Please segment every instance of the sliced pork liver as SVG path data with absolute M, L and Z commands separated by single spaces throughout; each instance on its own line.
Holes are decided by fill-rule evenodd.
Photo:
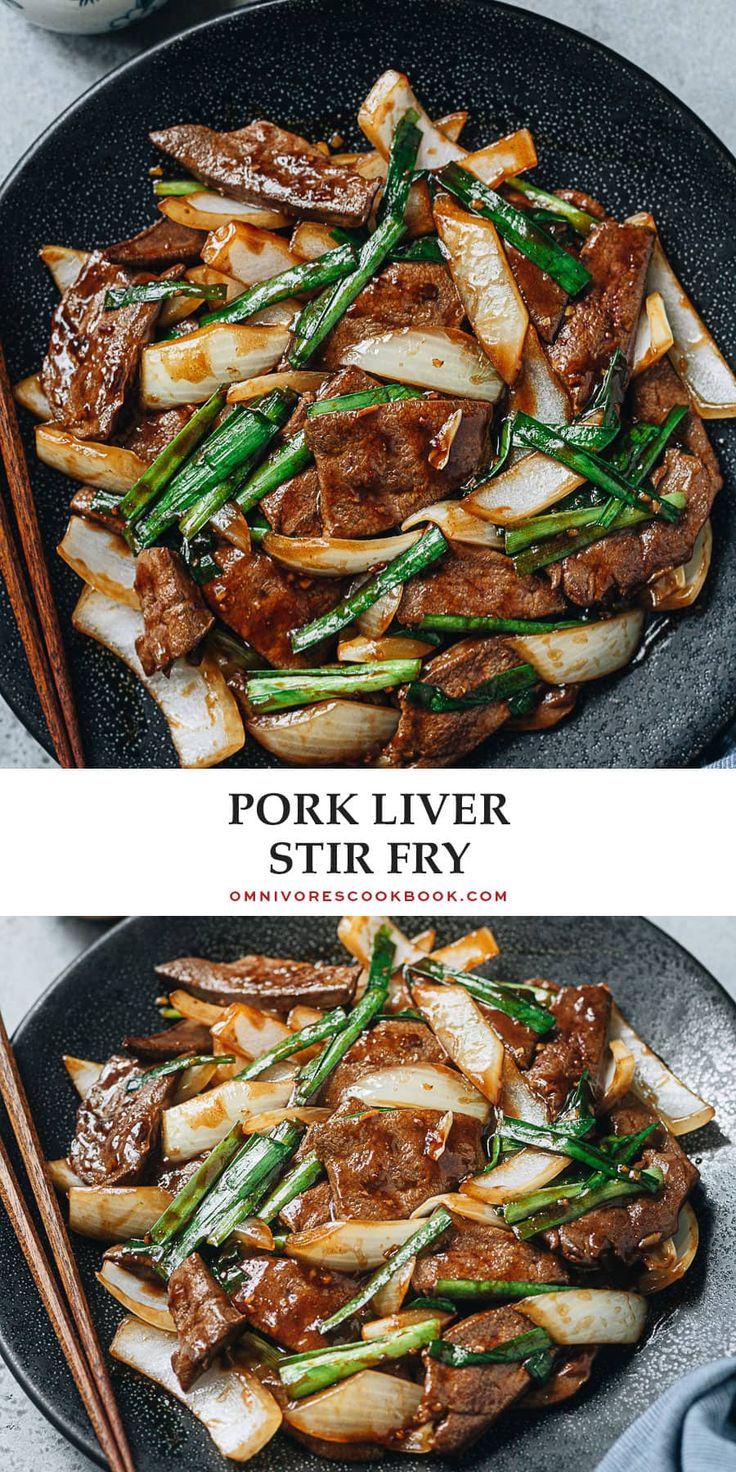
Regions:
M 481 1158 L 479 1121 L 456 1113 L 443 1151 L 435 1160 L 428 1152 L 433 1145 L 440 1116 L 436 1111 L 402 1108 L 385 1112 L 367 1109 L 361 1102 L 349 1100 L 327 1121 L 310 1127 L 307 1147 L 315 1151 L 327 1171 L 336 1216 L 379 1219 L 404 1218 L 429 1197 L 455 1188 L 464 1177 L 478 1168 Z
M 327 965 L 255 955 L 247 955 L 229 963 L 194 957 L 184 957 L 157 965 L 155 969 L 157 975 L 186 989 L 202 999 L 226 1005 L 238 1001 L 278 1012 L 286 1012 L 296 1005 L 305 1004 L 324 1009 L 351 1001 L 359 969 L 351 965 Z
M 450 765 L 472 750 L 502 725 L 508 717 L 509 707 L 505 700 L 452 712 L 434 713 L 412 703 L 399 692 L 400 721 L 392 740 L 384 750 L 381 760 L 384 765 L 429 767 Z M 422 682 L 438 685 L 447 695 L 458 696 L 467 693 L 485 681 L 512 668 L 519 663 L 518 657 L 500 638 L 463 640 L 428 660 L 422 671 Z
M 306 537 L 321 535 L 322 529 L 319 496 L 319 477 L 315 467 L 311 466 L 265 497 L 260 504 L 274 531 L 284 535 Z M 304 427 L 309 405 L 317 400 L 365 391 L 376 387 L 376 380 L 356 368 L 348 367 L 330 376 L 316 394 L 304 394 L 284 431 L 284 438 L 288 439 Z
M 450 494 L 486 462 L 492 408 L 488 404 L 462 399 L 419 398 L 392 402 L 365 409 L 327 414 L 307 420 L 306 435 L 319 474 L 322 521 L 327 534 L 337 537 L 364 537 L 392 529 L 410 513 Z M 459 410 L 462 415 L 445 468 L 437 469 L 429 458 L 446 425 Z
M 146 674 L 150 675 L 159 670 L 167 670 L 175 659 L 187 655 L 197 648 L 214 624 L 214 616 L 206 607 L 199 589 L 187 572 L 179 554 L 165 547 L 151 547 L 140 552 L 136 560 L 135 589 L 138 595 L 144 622 L 144 633 L 136 638 L 136 651 Z
M 640 529 L 619 532 L 564 560 L 556 576 L 571 603 L 587 606 L 620 598 L 630 600 L 656 573 L 685 562 L 691 556 L 698 533 L 708 518 L 723 478 L 702 421 L 692 410 L 680 425 L 663 459 L 663 473 L 657 476 L 657 490 L 663 495 L 678 491 L 685 497 L 685 507 L 675 523 L 653 520 Z M 661 361 L 635 381 L 631 392 L 634 419 L 657 424 L 662 423 L 673 406 L 689 402 L 686 389 L 667 360 Z
M 364 288 L 326 339 L 322 357 L 327 366 L 336 366 L 341 362 L 344 351 L 355 343 L 377 336 L 391 328 L 428 326 L 458 328 L 464 317 L 464 309 L 447 269 L 442 264 L 405 262 L 388 265 Z
M 549 352 L 554 367 L 569 389 L 576 413 L 584 407 L 607 366 L 615 349 L 619 348 L 631 364 L 635 333 L 643 301 L 647 273 L 654 237 L 650 230 L 641 225 L 621 224 L 612 219 L 606 219 L 592 228 L 581 250 L 580 259 L 591 273 L 591 283 L 574 302 Z
M 151 133 L 152 143 L 208 185 L 242 201 L 273 208 L 303 219 L 314 219 L 341 226 L 361 226 L 367 222 L 378 185 L 327 158 L 319 149 L 300 137 L 261 119 L 231 133 L 219 133 L 203 126 L 186 124 Z
M 280 1220 L 291 1232 L 302 1231 L 325 1224 L 332 1219 L 332 1201 L 329 1181 L 321 1181 L 296 1197 L 283 1208 L 280 1214 Z
M 90 253 L 74 284 L 65 291 L 53 314 L 49 346 L 40 377 L 55 420 L 79 438 L 107 441 L 112 435 L 137 386 L 141 351 L 151 337 L 162 303 L 139 303 L 108 312 L 104 308 L 105 293 L 112 287 L 123 287 L 145 278 L 129 273 L 106 259 L 100 252 Z
M 516 282 L 527 306 L 532 323 L 540 337 L 546 343 L 552 342 L 562 320 L 568 299 L 566 292 L 559 285 L 524 254 L 507 244 L 505 248 Z
M 548 1041 L 543 1041 L 532 1066 L 526 1075 L 527 1080 L 546 1102 L 554 1119 L 558 1115 L 567 1096 L 586 1070 L 594 1097 L 601 1093 L 606 1061 L 607 1037 L 611 1006 L 611 996 L 607 987 L 600 985 L 586 985 L 578 987 L 568 986 L 560 989 L 550 1006 L 555 1018 L 555 1030 Z
M 566 607 L 563 595 L 545 577 L 535 574 L 521 577 L 515 571 L 511 559 L 493 549 L 455 544 L 441 560 L 406 584 L 397 615 L 398 622 L 413 626 L 428 614 L 487 615 L 505 618 L 539 619 L 563 613 Z
M 123 1041 L 123 1047 L 136 1057 L 153 1063 L 192 1053 L 203 1053 L 211 1051 L 212 1039 L 208 1028 L 203 1024 L 191 1019 L 184 1018 L 165 1029 L 150 1035 L 127 1036 Z
M 645 1193 L 621 1204 L 601 1207 L 546 1234 L 550 1246 L 576 1268 L 591 1269 L 601 1266 L 609 1268 L 616 1263 L 631 1266 L 639 1261 L 643 1250 L 657 1242 L 669 1238 L 676 1229 L 681 1207 L 699 1180 L 699 1172 L 685 1154 L 676 1138 L 660 1122 L 658 1128 L 650 1138 L 636 1164 L 645 1167 L 658 1167 L 664 1174 L 664 1188 L 656 1195 Z M 613 1134 L 620 1135 L 637 1133 L 655 1120 L 655 1116 L 634 1096 L 629 1095 L 611 1111 L 609 1118 Z
M 214 612 L 271 663 L 278 667 L 304 667 L 319 664 L 325 646 L 318 646 L 304 655 L 293 654 L 289 638 L 289 630 L 311 621 L 336 605 L 345 591 L 346 584 L 340 579 L 309 579 L 282 568 L 264 552 L 254 549 L 248 555 L 232 547 L 219 550 L 214 556 L 221 569 L 220 575 L 204 586 L 204 597 Z
M 179 406 L 158 412 L 146 413 L 138 413 L 124 438 L 124 446 L 135 453 L 147 464 L 151 464 L 186 424 L 191 416 L 192 408 L 188 406 Z
M 492 1364 L 455 1369 L 425 1355 L 425 1387 L 418 1420 L 432 1423 L 434 1430 L 432 1450 L 438 1453 L 452 1454 L 471 1444 L 510 1406 L 521 1398 L 533 1383 L 522 1363 Z M 529 1330 L 529 1320 L 508 1306 L 479 1313 L 451 1327 L 443 1337 L 449 1341 L 475 1351 L 486 1351 Z
M 133 236 L 107 248 L 104 253 L 108 259 L 119 265 L 156 271 L 161 271 L 174 264 L 194 265 L 200 262 L 204 237 L 202 232 L 177 223 L 165 216 L 163 216 Z
M 439 1279 L 496 1279 L 566 1284 L 569 1280 L 569 1272 L 552 1251 L 534 1244 L 518 1241 L 511 1232 L 456 1218 L 455 1225 L 446 1245 L 441 1251 L 421 1256 L 417 1262 L 411 1285 L 417 1293 L 432 1295 Z
M 75 1133 L 69 1157 L 73 1171 L 85 1185 L 141 1185 L 158 1147 L 162 1114 L 169 1101 L 177 1083 L 174 1076 L 155 1078 L 129 1093 L 127 1086 L 132 1077 L 142 1072 L 132 1058 L 113 1056 L 105 1065 L 98 1079 L 79 1105 Z
M 176 1325 L 179 1342 L 172 1356 L 172 1366 L 183 1389 L 189 1390 L 200 1374 L 209 1368 L 215 1358 L 234 1342 L 246 1326 L 246 1320 L 214 1278 L 199 1254 L 194 1252 L 170 1276 L 168 1288 L 169 1309 Z
M 253 1327 L 275 1339 L 278 1343 L 295 1352 L 322 1347 L 328 1342 L 320 1331 L 319 1323 L 347 1303 L 357 1291 L 358 1282 L 347 1275 L 315 1266 L 302 1264 L 291 1258 L 255 1257 L 244 1259 L 240 1266 L 247 1277 L 234 1295 L 234 1303 Z

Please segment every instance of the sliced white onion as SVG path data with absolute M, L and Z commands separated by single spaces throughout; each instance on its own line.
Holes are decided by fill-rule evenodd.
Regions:
M 647 293 L 657 292 L 661 295 L 675 342 L 669 357 L 691 393 L 698 411 L 704 419 L 736 417 L 736 377 L 676 276 L 657 237 L 651 259 L 647 279 Z
M 244 1003 L 234 1003 L 228 1007 L 224 1013 L 211 1028 L 212 1036 L 217 1039 L 225 1053 L 233 1052 L 252 1059 L 288 1038 L 293 1030 L 277 1018 L 259 1009 Z
M 51 418 L 51 409 L 43 389 L 41 382 L 40 374 L 36 373 L 26 377 L 16 383 L 13 391 L 16 402 L 43 422 Z
M 697 1253 L 699 1242 L 699 1229 L 696 1215 L 690 1203 L 686 1201 L 681 1209 L 675 1234 L 667 1243 L 644 1257 L 648 1267 L 636 1282 L 638 1291 L 646 1295 L 661 1291 L 683 1277 L 689 1269 Z
M 456 1216 L 488 1225 L 505 1231 L 509 1231 L 504 1219 L 491 1205 L 467 1193 L 449 1192 L 430 1197 L 411 1213 L 411 1219 L 426 1217 L 431 1215 L 437 1207 L 444 1206 Z
M 460 109 L 435 119 L 435 124 L 452 142 L 457 142 L 468 120 L 468 111 Z
M 394 949 L 393 966 L 398 969 L 409 963 L 421 960 L 425 952 L 386 916 L 375 916 L 363 917 L 347 915 L 340 918 L 337 928 L 337 937 L 350 954 L 356 958 L 362 966 L 369 966 L 375 940 L 379 930 L 384 928 L 388 930 Z
M 143 632 L 143 619 L 139 612 L 107 597 L 93 588 L 85 588 L 73 612 L 72 621 L 76 630 L 93 638 L 128 665 L 160 707 L 167 724 L 181 766 L 189 768 L 209 767 L 223 761 L 244 746 L 245 737 L 239 709 L 216 662 L 206 653 L 196 667 L 183 659 L 175 659 L 167 676 L 157 671 L 153 676 L 145 675 L 135 648 L 135 641 Z
M 371 1070 L 350 1083 L 350 1096 L 359 1099 L 368 1105 L 431 1110 L 443 1113 L 448 1110 L 485 1121 L 489 1117 L 490 1107 L 483 1095 L 464 1078 L 454 1071 L 439 1064 L 407 1064 Z
M 291 389 L 300 394 L 317 391 L 330 375 L 318 370 L 294 371 L 290 370 L 258 376 L 233 385 L 228 392 L 228 402 L 243 402 L 275 389 Z
M 323 1121 L 330 1116 L 331 1111 L 317 1107 L 303 1107 L 291 1106 L 278 1109 L 274 1109 L 253 1115 L 243 1122 L 243 1134 L 266 1133 L 279 1124 L 285 1121 L 297 1121 L 309 1126 Z
M 380 76 L 359 109 L 358 124 L 371 143 L 386 160 L 389 156 L 395 129 L 408 109 L 413 109 L 417 115 L 417 124 L 422 136 L 415 164 L 415 169 L 436 169 L 447 163 L 464 157 L 467 151 L 451 140 L 430 118 L 417 99 L 405 74 L 390 69 Z
M 512 525 L 540 513 L 582 485 L 585 479 L 549 457 L 535 452 L 524 456 L 484 486 L 472 492 L 460 503 L 468 512 L 502 526 Z
M 63 1064 L 80 1098 L 84 1098 L 97 1081 L 103 1069 L 103 1064 L 90 1060 L 77 1058 L 71 1055 L 63 1055 Z
M 39 252 L 40 258 L 47 267 L 58 290 L 62 294 L 75 283 L 88 257 L 88 252 L 81 250 L 62 246 L 46 245 Z
M 455 970 L 463 971 L 474 969 L 499 954 L 499 945 L 489 928 L 484 925 L 444 946 L 432 951 L 432 959 Z
M 500 1038 L 470 995 L 463 987 L 415 981 L 412 985 L 412 995 L 435 1035 L 458 1069 L 492 1105 L 500 1100 L 503 1077 L 504 1045 Z
M 105 526 L 77 516 L 72 516 L 56 551 L 84 582 L 109 598 L 137 609 L 140 603 L 134 587 L 135 573 L 135 558 L 122 538 Z
M 270 1252 L 274 1251 L 274 1240 L 270 1225 L 258 1218 L 249 1218 L 240 1223 L 234 1230 L 232 1235 L 241 1246 L 259 1251 Z
M 600 1102 L 601 1112 L 606 1112 L 629 1092 L 633 1079 L 635 1068 L 634 1056 L 620 1039 L 612 1038 L 609 1043 L 609 1057 L 605 1075 L 603 1095 Z
M 73 1187 L 82 1185 L 81 1181 L 77 1176 L 66 1158 L 60 1158 L 46 1161 L 47 1171 L 52 1183 L 57 1191 L 66 1194 Z
M 148 345 L 142 352 L 140 391 L 142 402 L 149 407 L 169 407 L 178 404 L 204 402 L 221 384 L 242 380 L 266 372 L 278 362 L 288 343 L 289 335 L 287 327 L 215 323 L 180 338 Z
M 243 284 L 222 272 L 205 265 L 189 268 L 185 273 L 184 279 L 194 284 L 213 285 L 225 285 L 225 305 L 242 293 Z M 193 314 L 203 303 L 195 298 L 174 296 L 163 301 L 158 321 L 161 328 L 167 328 Z
M 182 1103 L 204 1091 L 218 1074 L 218 1065 L 209 1063 L 196 1065 L 183 1069 L 179 1074 L 173 1097 L 173 1104 Z
M 408 550 L 419 539 L 419 532 L 382 538 L 354 539 L 342 539 L 326 537 L 288 537 L 269 532 L 263 539 L 263 548 L 281 564 L 291 569 L 311 576 L 336 577 L 366 572 Z
M 572 410 L 570 399 L 561 381 L 555 372 L 531 322 L 526 333 L 521 372 L 509 395 L 509 412 L 523 411 L 543 423 L 562 424 L 570 422 Z M 526 458 L 523 452 L 513 452 L 512 464 L 518 458 Z
M 580 1288 L 531 1297 L 520 1301 L 515 1308 L 534 1323 L 545 1329 L 555 1343 L 567 1345 L 596 1344 L 628 1344 L 637 1342 L 644 1329 L 647 1311 L 646 1302 L 639 1294 L 608 1289 Z
M 162 1146 L 165 1157 L 174 1162 L 188 1160 L 215 1146 L 237 1123 L 250 1115 L 286 1106 L 291 1090 L 290 1081 L 276 1082 L 231 1079 L 194 1098 L 165 1110 L 162 1119 Z
M 395 617 L 403 595 L 403 586 L 399 586 L 390 589 L 359 615 L 355 621 L 357 627 L 361 634 L 371 637 L 379 637 L 385 633 Z
M 376 1315 L 384 1319 L 388 1316 L 398 1314 L 411 1284 L 416 1262 L 416 1257 L 412 1256 L 403 1266 L 396 1270 L 371 1301 L 371 1306 Z
M 433 651 L 434 645 L 406 635 L 397 635 L 374 639 L 369 639 L 361 636 L 339 643 L 337 649 L 338 662 L 359 663 L 369 663 L 386 660 L 422 658 Z
M 392 737 L 398 724 L 399 714 L 394 708 L 362 703 L 351 699 L 321 702 L 303 709 L 292 709 L 274 715 L 253 717 L 246 721 L 247 731 L 257 742 L 282 760 L 293 765 L 351 765 L 381 749 Z
M 477 338 L 500 376 L 508 384 L 514 384 L 520 372 L 529 317 L 499 236 L 492 222 L 463 210 L 448 195 L 441 195 L 434 202 L 434 216 L 438 234 L 446 252 L 451 275 Z
M 336 1271 L 359 1272 L 381 1266 L 392 1249 L 402 1245 L 418 1228 L 410 1219 L 377 1221 L 354 1218 L 348 1221 L 334 1222 L 292 1234 L 287 1237 L 284 1249 L 287 1256 Z
M 537 635 L 512 637 L 513 647 L 521 658 L 532 664 L 543 680 L 550 684 L 580 683 L 605 677 L 629 663 L 640 643 L 643 621 L 643 612 L 635 608 L 615 617 L 575 628 Z
M 468 170 L 490 187 L 495 187 L 507 179 L 536 166 L 537 154 L 532 133 L 527 128 L 523 128 L 502 137 L 481 149 L 467 154 L 462 160 L 462 167 Z
M 570 1162 L 567 1157 L 551 1154 L 529 1147 L 522 1150 L 505 1160 L 492 1171 L 480 1174 L 465 1181 L 461 1189 L 462 1193 L 491 1205 L 498 1205 L 518 1199 L 550 1183 L 566 1169 Z
M 504 1063 L 504 1078 L 502 1100 L 503 1113 L 528 1123 L 543 1126 L 549 1122 L 549 1112 L 545 1101 L 529 1084 L 525 1076 L 518 1067 L 511 1053 L 507 1052 Z
M 231 1460 L 245 1462 L 257 1454 L 272 1438 L 281 1425 L 282 1415 L 276 1400 L 254 1375 L 241 1366 L 233 1368 L 216 1365 L 200 1376 L 189 1391 L 183 1391 L 171 1364 L 172 1352 L 177 1348 L 177 1337 L 128 1317 L 120 1324 L 110 1347 L 112 1357 L 144 1375 L 183 1403 L 206 1428 L 220 1453 Z
M 646 298 L 644 309 L 640 315 L 634 346 L 632 369 L 632 376 L 636 377 L 654 364 L 673 347 L 674 339 L 667 315 L 664 300 L 660 292 L 650 292 Z
M 158 208 L 164 215 L 182 225 L 208 232 L 216 229 L 227 221 L 239 221 L 263 228 L 275 230 L 286 227 L 290 222 L 280 212 L 229 198 L 211 191 L 202 190 L 185 196 L 168 196 L 159 201 Z
M 414 527 L 431 523 L 439 526 L 447 538 L 452 541 L 501 549 L 504 545 L 502 536 L 490 522 L 471 514 L 460 502 L 447 500 L 434 503 L 411 514 L 402 524 L 402 532 Z
M 711 523 L 709 519 L 701 529 L 695 542 L 692 555 L 688 562 L 658 575 L 648 584 L 648 594 L 653 607 L 659 611 L 671 611 L 691 606 L 700 595 L 710 568 L 713 542 Z
M 209 1028 L 216 1023 L 226 1014 L 227 1008 L 209 1003 L 192 996 L 184 990 L 175 990 L 170 993 L 170 1004 L 185 1017 L 201 1022 Z
M 309 1025 L 321 1021 L 325 1014 L 324 1010 L 302 1004 L 292 1007 L 287 1016 L 288 1025 L 294 1031 L 298 1031 Z
M 389 1374 L 371 1370 L 364 1370 L 346 1380 L 302 1400 L 290 1403 L 284 1410 L 284 1422 L 302 1433 L 325 1441 L 350 1443 L 383 1440 L 402 1430 L 415 1416 L 422 1398 L 422 1388 L 414 1382 Z
M 247 285 L 266 280 L 298 264 L 298 258 L 290 249 L 285 239 L 271 231 L 240 221 L 232 221 L 220 226 L 208 236 L 202 250 L 202 258 L 207 265 Z
M 141 1321 L 166 1332 L 176 1332 L 176 1326 L 168 1308 L 167 1290 L 164 1284 L 144 1279 L 124 1269 L 114 1262 L 105 1261 L 100 1272 L 96 1274 L 97 1281 L 131 1314 Z
M 67 431 L 53 424 L 38 425 L 35 432 L 36 454 L 42 462 L 77 481 L 113 492 L 123 492 L 130 488 L 146 468 L 145 462 L 132 451 L 110 444 L 78 439 Z
M 714 1117 L 715 1109 L 684 1084 L 637 1034 L 614 1003 L 611 1016 L 610 1036 L 621 1040 L 634 1056 L 636 1064 L 632 1088 L 641 1100 L 658 1114 L 672 1134 L 679 1136 L 703 1127 Z
M 289 244 L 293 254 L 303 260 L 314 260 L 335 249 L 338 245 L 328 226 L 316 221 L 305 221 L 298 224 L 293 231 Z
M 118 1187 L 102 1186 L 72 1186 L 69 1191 L 69 1225 L 71 1230 L 81 1235 L 108 1242 L 125 1241 L 131 1238 L 141 1238 L 146 1234 L 174 1198 L 171 1193 L 155 1186 Z
M 371 375 L 440 392 L 447 395 L 495 403 L 502 392 L 503 382 L 479 344 L 473 337 L 456 329 L 435 327 L 415 328 L 405 327 L 390 330 L 380 335 L 346 347 L 341 356 L 341 363 L 359 367 Z

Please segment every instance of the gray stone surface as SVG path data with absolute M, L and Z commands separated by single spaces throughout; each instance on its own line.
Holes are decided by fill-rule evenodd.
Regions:
M 520 0 L 521 8 L 567 23 L 619 51 L 664 83 L 700 115 L 731 148 L 736 149 L 736 116 L 732 104 L 732 72 L 734 52 L 732 0 L 670 0 L 666 6 L 655 0 L 533 0 Z M 45 32 L 29 27 L 20 14 L 0 5 L 0 54 L 3 58 L 3 78 L 0 96 L 0 178 L 10 170 L 33 140 L 54 117 L 108 70 L 144 49 L 198 21 L 241 8 L 235 0 L 171 0 L 168 6 L 150 20 L 110 37 L 75 37 Z M 0 699 L 0 767 L 45 766 L 52 764 Z
M 106 929 L 102 922 L 75 918 L 42 917 L 0 917 L 0 1004 L 9 1029 L 13 1029 L 34 1001 L 70 961 Z M 0 1465 L 4 1472 L 36 1472 L 39 1465 L 56 1472 L 91 1472 L 92 1464 L 67 1443 L 46 1422 L 0 1362 Z M 736 998 L 736 918 L 677 918 L 656 916 L 651 918 L 697 957 Z

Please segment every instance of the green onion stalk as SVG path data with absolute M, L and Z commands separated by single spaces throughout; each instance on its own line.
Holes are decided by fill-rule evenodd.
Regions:
M 510 203 L 456 162 L 451 162 L 441 169 L 436 176 L 439 184 L 446 189 L 471 211 L 491 220 L 504 240 L 515 247 L 555 281 L 570 295 L 576 295 L 588 285 L 591 279 L 589 271 L 575 256 L 568 253 L 547 233 L 532 222 L 527 214 Z
M 373 605 L 383 594 L 405 582 L 437 561 L 448 550 L 448 543 L 439 528 L 435 526 L 422 535 L 414 544 L 363 583 L 326 614 L 291 632 L 290 641 L 294 653 L 302 652 L 327 638 L 337 634 L 360 614 Z
M 441 982 L 460 985 L 479 1001 L 496 1010 L 503 1012 L 539 1034 L 544 1034 L 556 1025 L 554 1015 L 545 1007 L 528 1001 L 515 991 L 510 991 L 504 986 L 466 972 L 460 971 L 427 957 L 418 962 L 407 964 L 405 971 L 410 987 L 412 975 Z

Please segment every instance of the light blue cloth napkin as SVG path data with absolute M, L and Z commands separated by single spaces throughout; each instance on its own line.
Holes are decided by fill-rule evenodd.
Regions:
M 602 1460 L 596 1472 L 632 1472 L 640 1468 L 650 1472 L 736 1472 L 736 1358 L 726 1358 L 700 1368 L 676 1382 L 627 1429 Z

